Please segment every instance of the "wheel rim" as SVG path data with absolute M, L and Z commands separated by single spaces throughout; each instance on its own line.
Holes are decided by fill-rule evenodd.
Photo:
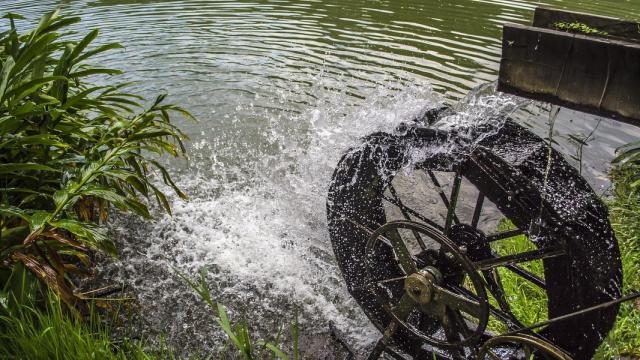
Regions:
M 416 137 L 410 131 L 403 135 L 376 134 L 371 136 L 360 150 L 353 150 L 343 158 L 335 174 L 328 200 L 328 217 L 334 252 L 352 293 L 378 328 L 383 331 L 389 322 L 389 317 L 381 317 L 381 312 L 387 312 L 371 301 L 371 291 L 364 292 L 360 290 L 366 287 L 359 278 L 363 278 L 370 269 L 364 265 L 366 241 L 372 231 L 388 221 L 383 203 L 397 205 L 404 201 L 395 197 L 393 186 L 385 192 L 395 176 L 408 162 L 408 147 L 430 146 L 430 141 L 447 141 L 445 136 L 434 131 L 422 130 L 420 136 Z M 560 264 L 562 270 L 553 274 L 555 305 L 568 298 L 570 306 L 583 306 L 603 298 L 615 297 L 615 291 L 601 296 L 592 291 L 585 293 L 587 283 L 583 280 L 578 286 L 578 291 L 586 295 L 579 298 L 569 298 L 559 295 L 557 286 L 558 280 L 571 286 L 575 283 L 567 277 L 576 275 L 575 271 L 566 265 L 575 260 L 575 253 L 568 262 L 562 255 L 563 247 L 550 248 L 545 246 L 552 242 L 542 239 L 538 244 L 542 248 L 505 259 L 490 259 L 477 257 L 471 260 L 480 271 L 492 271 L 499 267 L 506 267 L 537 286 L 545 287 L 544 278 L 522 271 L 518 263 L 538 258 L 545 258 L 545 273 L 548 277 L 546 261 L 552 261 L 556 270 Z M 466 228 L 455 213 L 445 215 L 439 225 L 410 207 L 401 207 L 400 220 L 409 216 L 453 237 L 467 237 L 466 244 L 474 239 L 482 238 L 484 242 L 494 242 L 518 234 L 513 230 L 482 237 L 472 231 L 480 220 L 477 210 L 470 213 Z M 549 342 L 569 344 L 570 352 L 576 356 L 587 357 L 595 348 L 602 334 L 610 328 L 615 314 L 613 309 L 596 323 L 580 319 L 575 322 L 591 332 L 582 339 L 591 338 L 589 345 L 573 342 L 562 327 L 542 331 L 543 336 L 553 335 Z M 603 254 L 603 259 L 610 259 L 611 271 L 602 272 L 612 274 L 606 281 L 615 289 L 620 280 L 615 274 L 615 269 L 620 267 L 616 257 L 615 238 L 612 237 L 608 223 L 603 223 L 599 234 L 606 235 L 600 244 L 592 243 L 585 256 L 597 249 Z M 472 154 L 466 156 L 467 162 L 474 159 L 478 166 L 494 165 L 509 168 L 501 159 L 492 154 L 492 150 L 480 147 Z M 433 159 L 428 163 L 419 164 L 424 171 L 453 171 L 462 164 L 448 159 Z M 517 191 L 509 194 L 509 204 L 519 208 L 534 208 L 540 205 L 540 199 L 519 195 Z M 546 231 L 556 223 L 562 230 L 563 218 L 558 218 L 552 210 L 548 218 L 535 226 Z M 467 170 L 455 172 L 455 179 L 466 178 L 479 189 L 487 189 L 480 178 L 471 179 Z M 530 214 L 525 213 L 519 220 L 499 209 L 503 214 L 518 224 L 532 224 Z M 404 275 L 400 269 L 385 269 L 382 262 L 374 272 Z M 520 324 L 507 316 L 498 319 L 508 325 L 509 329 L 518 328 Z M 522 131 L 513 124 L 507 126 L 516 127 L 515 134 L 509 141 L 521 141 Z M 446 199 L 455 203 L 457 196 L 449 196 L 457 191 L 454 186 L 447 190 Z M 595 204 L 584 213 L 602 213 L 600 204 Z M 522 180 L 523 172 L 529 169 L 521 167 L 511 171 Z M 483 190 L 473 202 L 477 205 L 484 203 Z M 576 179 L 578 188 L 588 188 L 583 179 Z M 522 141 L 544 143 L 540 138 L 530 137 Z M 485 197 L 495 203 L 496 194 L 488 192 Z M 558 245 L 565 238 L 548 236 Z M 468 257 L 482 252 L 482 248 L 472 249 Z M 509 187 L 507 183 L 502 195 L 506 198 Z M 568 311 L 555 309 L 557 316 Z M 602 276 L 598 279 L 598 284 L 605 284 Z M 395 260 L 392 254 L 388 261 L 392 264 Z M 495 309 L 491 309 L 491 314 L 495 316 Z M 368 231 L 362 231 L 362 224 Z M 496 144 L 504 140 L 498 139 Z M 502 189 L 501 185 L 494 188 Z
M 500 336 L 491 339 L 484 344 L 479 351 L 478 358 L 480 360 L 488 359 L 493 360 L 501 360 L 500 355 L 505 355 L 505 345 L 512 347 L 508 348 L 510 359 L 521 359 L 526 360 L 533 359 L 558 360 L 571 360 L 570 356 L 560 349 L 553 345 L 536 337 L 525 335 L 512 335 L 510 336 Z M 512 348 L 515 344 L 516 348 Z

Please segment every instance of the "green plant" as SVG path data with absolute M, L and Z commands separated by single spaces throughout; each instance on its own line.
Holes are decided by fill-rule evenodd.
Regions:
M 143 360 L 165 357 L 171 353 L 151 352 L 145 351 L 142 343 L 124 339 L 116 344 L 110 339 L 110 328 L 97 315 L 91 307 L 86 321 L 82 321 L 75 317 L 68 316 L 58 297 L 49 292 L 45 299 L 45 306 L 36 306 L 30 303 L 19 304 L 12 315 L 0 316 L 0 358 L 9 359 L 49 360 L 54 359 L 89 359 L 122 360 L 128 359 Z
M 165 96 L 161 95 L 145 109 L 140 96 L 126 92 L 126 82 L 99 86 L 92 83 L 93 76 L 105 76 L 108 82 L 121 71 L 91 66 L 87 63 L 97 54 L 120 48 L 119 43 L 90 47 L 99 30 L 91 31 L 79 40 L 71 39 L 76 34 L 62 33 L 70 25 L 80 21 L 79 17 L 66 17 L 54 12 L 42 17 L 35 28 L 20 34 L 14 21 L 23 17 L 10 13 L 4 16 L 9 21 L 9 30 L 0 34 L 0 283 L 3 287 L 1 304 L 9 303 L 15 278 L 23 275 L 17 267 L 20 263 L 71 306 L 82 306 L 69 278 L 70 273 L 84 274 L 90 267 L 89 254 L 98 249 L 114 255 L 116 250 L 108 235 L 105 225 L 111 206 L 147 218 L 151 216 L 144 199 L 154 197 L 163 209 L 170 213 L 170 206 L 165 194 L 154 182 L 152 173 L 160 174 L 162 181 L 182 197 L 186 197 L 177 187 L 164 167 L 153 157 L 165 155 L 177 157 L 185 155 L 183 141 L 186 137 L 171 121 L 171 116 L 177 113 L 191 119 L 190 114 L 180 107 L 163 103 Z
M 637 181 L 637 169 L 631 169 L 624 166 L 615 168 L 612 172 L 612 178 L 614 182 L 614 197 L 609 204 L 610 218 L 620 246 L 624 277 L 623 279 L 624 293 L 629 293 L 640 290 L 640 226 L 640 198 L 637 194 L 637 185 L 633 186 Z M 596 355 L 595 359 L 635 359 L 640 358 L 640 337 L 638 337 L 638 329 L 640 329 L 640 301 L 622 303 L 615 327 L 610 333 Z
M 547 297 L 545 291 L 527 280 L 504 268 L 499 268 L 498 272 L 506 296 L 509 301 L 510 310 L 516 318 L 526 325 L 533 325 L 538 323 L 547 319 Z M 501 256 L 522 253 L 536 249 L 535 245 L 524 235 L 520 235 L 497 242 L 492 245 L 492 249 Z M 524 269 L 540 277 L 544 277 L 544 270 L 542 260 L 537 260 L 520 264 Z M 489 329 L 499 332 L 507 332 L 508 328 L 504 323 L 492 318 L 489 324 Z M 497 231 L 501 232 L 513 229 L 516 227 L 509 221 L 505 219 L 498 225 Z M 490 300 L 494 306 L 498 307 L 498 303 L 492 297 Z
M 640 140 L 623 146 L 617 149 L 618 156 L 613 160 L 613 164 L 618 168 L 618 174 L 624 172 L 626 177 L 624 178 L 625 186 L 631 193 L 637 193 L 637 191 L 640 186 Z
M 199 296 L 214 312 L 216 315 L 214 319 L 227 336 L 230 343 L 236 351 L 236 355 L 245 360 L 252 360 L 270 358 L 276 357 L 283 360 L 287 360 L 291 359 L 296 360 L 300 359 L 299 350 L 299 334 L 297 322 L 290 325 L 290 330 L 293 347 L 291 356 L 287 355 L 279 346 L 282 331 L 278 332 L 273 342 L 261 340 L 254 341 L 251 337 L 247 323 L 240 323 L 232 325 L 228 317 L 225 307 L 221 304 L 214 301 L 206 282 L 206 269 L 202 268 L 200 272 L 200 276 L 198 280 L 194 280 L 179 272 L 177 273 Z M 220 355 L 224 357 L 225 353 Z
M 554 22 L 554 27 L 559 30 L 562 30 L 570 32 L 575 32 L 579 33 L 600 35 L 605 36 L 610 35 L 606 32 L 590 26 L 584 23 L 578 22 L 570 22 L 572 23 L 564 22 Z

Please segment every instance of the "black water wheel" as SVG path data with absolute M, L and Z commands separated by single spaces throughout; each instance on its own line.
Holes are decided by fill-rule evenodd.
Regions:
M 350 292 L 376 327 L 384 331 L 391 322 L 388 310 L 372 292 L 368 278 L 372 276 L 379 281 L 410 275 L 403 272 L 393 248 L 381 242 L 374 256 L 377 262 L 373 275 L 367 265 L 367 244 L 371 232 L 390 220 L 389 205 L 395 206 L 405 219 L 425 224 L 451 239 L 468 252 L 475 266 L 481 269 L 491 294 L 498 300 L 500 283 L 489 279 L 497 267 L 506 267 L 543 289 L 548 299 L 547 314 L 551 318 L 620 297 L 622 279 L 619 249 L 610 225 L 606 208 L 584 179 L 554 150 L 550 152 L 546 142 L 513 122 L 507 121 L 500 131 L 484 139 L 470 151 L 441 151 L 442 147 L 455 140 L 455 134 L 440 132 L 421 125 L 406 126 L 393 133 L 377 133 L 366 137 L 361 145 L 348 151 L 337 166 L 330 187 L 327 204 L 329 228 L 335 255 Z M 613 307 L 548 326 L 535 334 L 565 351 L 576 359 L 589 359 L 613 325 L 618 308 Z M 450 193 L 438 195 L 446 205 L 447 215 L 439 223 L 423 213 L 422 209 L 406 207 L 392 181 L 402 169 L 409 171 L 422 171 L 437 183 L 435 172 L 453 173 L 453 180 Z M 478 229 L 483 203 L 489 202 L 516 226 L 514 230 L 488 235 Z M 507 259 L 492 252 L 488 243 L 519 234 L 526 234 L 538 249 L 522 254 L 515 254 Z M 478 194 L 473 215 L 467 218 L 456 216 L 457 193 L 463 180 L 475 187 Z M 399 348 L 413 354 L 424 350 L 423 341 L 404 328 L 395 335 L 394 341 Z M 489 332 L 466 350 L 445 350 L 439 352 L 440 356 L 455 358 L 466 357 L 494 334 Z M 492 308 L 492 315 L 505 323 L 512 329 L 522 325 L 507 312 L 500 303 Z M 521 268 L 519 263 L 538 259 L 544 263 L 544 276 L 537 276 Z M 424 331 L 436 332 L 439 325 L 437 321 L 417 325 Z M 417 264 L 425 253 L 412 254 Z M 390 298 L 402 296 L 386 289 Z

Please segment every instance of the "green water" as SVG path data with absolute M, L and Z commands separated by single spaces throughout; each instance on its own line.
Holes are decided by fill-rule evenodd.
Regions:
M 97 27 L 102 29 L 101 42 L 116 41 L 126 44 L 126 50 L 106 55 L 102 60 L 104 64 L 127 70 L 126 80 L 141 81 L 136 90 L 149 95 L 162 91 L 169 92 L 173 101 L 185 104 L 203 121 L 199 124 L 183 124 L 194 139 L 205 138 L 236 144 L 235 151 L 254 154 L 246 160 L 253 161 L 260 156 L 260 151 L 270 151 L 263 136 L 269 125 L 255 109 L 272 111 L 269 116 L 304 112 L 337 89 L 345 93 L 341 99 L 348 105 L 358 105 L 378 87 L 401 89 L 411 84 L 427 82 L 449 102 L 462 98 L 472 87 L 496 79 L 501 50 L 501 29 L 504 22 L 529 23 L 535 6 L 547 6 L 631 19 L 640 19 L 640 0 L 578 1 L 472 0 L 374 1 L 370 0 L 274 1 L 188 1 L 78 0 L 74 1 L 28 0 L 0 0 L 0 10 L 22 13 L 33 19 L 43 12 L 57 7 L 83 17 L 84 21 L 79 29 Z M 599 132 L 608 139 L 595 157 L 600 160 L 630 137 L 615 130 L 603 129 Z M 305 130 L 307 124 L 280 118 L 280 126 Z M 255 146 L 264 147 L 256 153 Z
M 341 99 L 347 105 L 358 105 L 378 87 L 401 89 L 409 85 L 427 82 L 450 102 L 460 99 L 472 87 L 496 79 L 501 49 L 501 27 L 505 22 L 529 23 L 535 6 L 548 6 L 632 19 L 640 19 L 640 0 L 578 1 L 435 0 L 353 1 L 324 0 L 320 1 L 189 1 L 77 0 L 73 1 L 29 0 L 0 0 L 0 10 L 24 13 L 33 20 L 41 13 L 58 7 L 83 17 L 84 21 L 79 29 L 97 27 L 102 29 L 101 42 L 116 41 L 126 44 L 126 50 L 106 55 L 102 60 L 104 64 L 127 70 L 126 80 L 141 81 L 135 90 L 151 95 L 163 90 L 169 92 L 172 100 L 188 106 L 203 121 L 199 124 L 184 124 L 193 139 L 215 139 L 227 146 L 217 152 L 222 156 L 234 145 L 233 152 L 250 153 L 246 160 L 255 161 L 264 152 L 273 152 L 264 135 L 270 124 L 256 109 L 270 110 L 269 117 L 302 113 L 337 90 L 345 92 Z M 598 133 L 608 139 L 602 144 L 594 144 L 597 153 L 593 160 L 601 161 L 618 146 L 631 138 L 605 125 Z M 304 131 L 308 123 L 280 118 L 279 126 Z M 577 125 L 577 131 L 588 131 L 590 126 Z
M 2 0 L 0 9 L 22 13 L 34 18 L 43 12 L 58 7 L 82 16 L 84 20 L 82 27 L 101 27 L 103 41 L 123 42 L 128 50 L 106 57 L 105 62 L 128 70 L 130 78 L 144 81 L 141 90 L 153 92 L 158 89 L 169 89 L 176 99 L 189 102 L 206 119 L 207 109 L 226 105 L 255 94 L 270 96 L 277 91 L 299 87 L 295 101 L 282 106 L 288 110 L 298 110 L 314 98 L 308 78 L 321 72 L 338 86 L 348 88 L 355 99 L 363 95 L 363 89 L 392 81 L 397 87 L 424 78 L 449 99 L 459 99 L 473 86 L 495 79 L 501 51 L 501 27 L 506 22 L 529 23 L 535 6 L 547 6 L 634 19 L 640 18 L 640 0 L 581 1 L 416 0 L 372 1 L 152 1 L 100 0 L 92 1 Z

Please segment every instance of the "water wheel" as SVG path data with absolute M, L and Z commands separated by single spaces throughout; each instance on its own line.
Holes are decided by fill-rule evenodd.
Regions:
M 456 133 L 439 131 L 427 125 L 438 120 L 442 111 L 430 111 L 425 117 L 392 133 L 375 133 L 364 138 L 362 144 L 348 151 L 337 166 L 330 187 L 327 204 L 329 229 L 334 252 L 350 292 L 376 327 L 382 332 L 392 333 L 392 345 L 415 358 L 469 358 L 477 355 L 484 343 L 497 336 L 496 322 L 506 331 L 525 327 L 513 311 L 500 274 L 508 271 L 534 286 L 546 297 L 539 309 L 530 309 L 552 318 L 616 298 L 620 295 L 622 276 L 619 250 L 609 222 L 606 208 L 584 179 L 554 150 L 550 150 L 545 141 L 509 119 L 499 131 L 485 138 L 471 148 L 463 146 L 453 151 L 443 151 L 446 145 L 456 141 Z M 613 325 L 618 308 L 612 307 L 548 326 L 526 335 L 555 346 L 576 359 L 589 359 Z M 530 249 L 507 254 L 497 252 L 495 246 L 524 236 Z M 540 262 L 542 275 L 529 271 L 526 264 Z M 513 225 L 497 232 L 497 223 Z M 438 206 L 444 209 L 442 213 L 433 212 Z

